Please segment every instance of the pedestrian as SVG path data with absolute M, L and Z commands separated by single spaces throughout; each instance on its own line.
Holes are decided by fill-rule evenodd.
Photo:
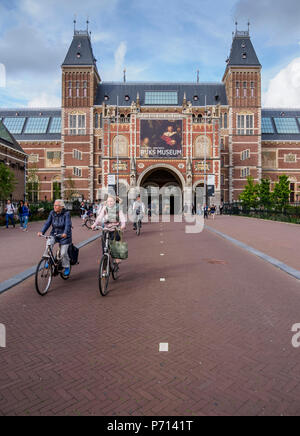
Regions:
M 6 218 L 6 229 L 8 229 L 9 225 L 9 221 L 11 222 L 14 228 L 15 228 L 15 224 L 14 219 L 15 208 L 11 201 L 9 200 L 7 200 L 7 203 L 5 208 Z
M 210 212 L 213 218 L 214 221 L 215 218 L 216 210 L 216 206 L 213 204 L 210 209 Z
M 208 219 L 208 214 L 209 210 L 207 205 L 205 205 L 204 210 L 204 218 Z
M 27 227 L 28 227 L 29 216 L 30 214 L 30 210 L 28 202 L 27 201 L 24 203 L 23 210 L 23 231 L 27 232 L 28 231 Z
M 21 199 L 20 203 L 19 201 L 18 212 L 20 224 L 20 229 L 23 229 L 24 218 L 23 217 L 23 209 L 24 203 Z

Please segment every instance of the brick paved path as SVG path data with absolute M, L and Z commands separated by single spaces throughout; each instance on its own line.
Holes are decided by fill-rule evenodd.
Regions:
M 271 256 L 300 271 L 300 225 L 243 217 L 229 216 L 217 216 L 213 221 L 211 217 L 207 222 L 208 225 L 218 230 Z
M 291 326 L 300 321 L 299 282 L 265 262 L 207 231 L 197 235 L 185 235 L 183 224 L 165 224 L 145 224 L 140 239 L 127 230 L 131 258 L 122 264 L 120 280 L 112 284 L 112 291 L 106 298 L 101 297 L 97 288 L 97 271 L 99 259 L 99 241 L 85 247 L 80 254 L 80 264 L 73 272 L 72 278 L 66 283 L 57 277 L 50 293 L 43 299 L 35 293 L 33 279 L 29 280 L 1 296 L 0 321 L 7 327 L 7 349 L 0 349 L 0 415 L 173 415 L 265 415 L 270 414 L 300 415 L 300 350 L 291 346 Z M 158 353 L 161 342 L 169 343 L 169 353 Z
M 22 272 L 38 263 L 45 248 L 45 240 L 37 237 L 37 232 L 40 231 L 44 222 L 32 222 L 34 223 L 29 223 L 28 232 L 23 232 L 17 225 L 14 230 L 11 226 L 7 231 L 4 227 L 0 228 L 0 283 Z M 73 229 L 73 241 L 75 244 L 88 239 L 93 236 L 93 232 L 88 230 L 86 227 L 82 227 L 80 218 L 72 217 Z

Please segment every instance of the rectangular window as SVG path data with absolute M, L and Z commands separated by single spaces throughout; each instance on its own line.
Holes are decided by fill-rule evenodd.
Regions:
M 241 177 L 244 178 L 249 177 L 250 175 L 250 168 L 242 168 L 241 171 Z
M 3 121 L 4 124 L 11 134 L 21 134 L 22 132 L 25 121 L 25 118 L 13 117 L 11 118 L 5 118 Z
M 236 83 L 236 97 L 239 97 L 239 92 L 240 84 L 238 80 Z
M 53 117 L 51 121 L 50 127 L 49 129 L 49 133 L 55 134 L 61 133 L 61 117 Z
M 243 161 L 250 158 L 250 150 L 248 149 L 249 150 L 245 150 L 241 152 L 241 160 Z
M 278 134 L 298 134 L 299 132 L 298 126 L 295 118 L 274 118 L 274 120 Z
M 98 158 L 98 163 L 99 167 L 102 167 L 102 158 L 100 155 Z
M 251 97 L 254 97 L 254 83 L 252 80 L 250 84 L 251 92 Z
M 69 81 L 68 84 L 68 93 L 69 97 L 72 97 L 72 81 Z
M 247 82 L 243 82 L 243 95 L 245 99 L 247 96 Z
M 224 144 L 224 138 L 221 138 L 221 141 L 220 146 L 221 150 L 224 150 L 225 149 Z
M 85 115 L 70 115 L 69 118 L 69 134 L 72 135 L 85 135 L 86 133 L 85 122 L 86 124 L 86 119 Z
M 273 134 L 274 132 L 274 130 L 271 118 L 262 118 L 262 133 L 265 134 Z
M 74 149 L 73 152 L 73 158 L 78 160 L 82 160 L 82 152 L 81 152 L 78 150 Z
M 82 170 L 80 168 L 74 167 L 73 168 L 73 175 L 77 177 L 81 177 L 82 175 Z
M 102 148 L 102 140 L 100 137 L 98 140 L 98 148 L 101 152 Z
M 31 117 L 27 119 L 27 121 L 24 133 L 27 134 L 45 134 L 47 130 L 49 122 L 49 117 L 46 118 L 42 117 Z
M 158 91 L 146 91 L 145 94 L 145 104 L 148 105 L 177 105 L 178 103 L 178 93 L 175 91 L 166 91 L 162 92 Z
M 84 81 L 83 84 L 83 96 L 86 97 L 87 97 L 87 81 Z
M 254 116 L 252 115 L 237 115 L 237 135 L 253 135 L 254 120 Z
M 98 184 L 101 185 L 102 183 L 102 176 L 100 173 L 98 176 Z

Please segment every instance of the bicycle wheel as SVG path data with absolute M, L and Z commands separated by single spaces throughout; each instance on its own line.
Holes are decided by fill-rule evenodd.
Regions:
M 44 296 L 46 295 L 50 287 L 52 279 L 52 261 L 49 259 L 42 259 L 38 265 L 36 271 L 35 278 L 35 282 L 36 290 L 39 295 Z
M 113 280 L 117 280 L 119 275 L 119 266 L 114 259 L 113 263 L 112 274 Z
M 110 272 L 109 257 L 105 254 L 102 258 L 100 265 L 99 272 L 99 278 L 98 276 L 99 284 L 99 290 L 102 296 L 105 296 L 109 293 L 108 288 Z
M 95 223 L 95 219 L 91 218 L 90 218 L 86 220 L 85 225 L 89 230 L 91 229 L 93 224 Z

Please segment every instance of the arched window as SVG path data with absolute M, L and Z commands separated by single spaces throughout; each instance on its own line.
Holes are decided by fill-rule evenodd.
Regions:
M 227 113 L 224 113 L 224 129 L 227 129 L 228 127 L 228 118 Z

